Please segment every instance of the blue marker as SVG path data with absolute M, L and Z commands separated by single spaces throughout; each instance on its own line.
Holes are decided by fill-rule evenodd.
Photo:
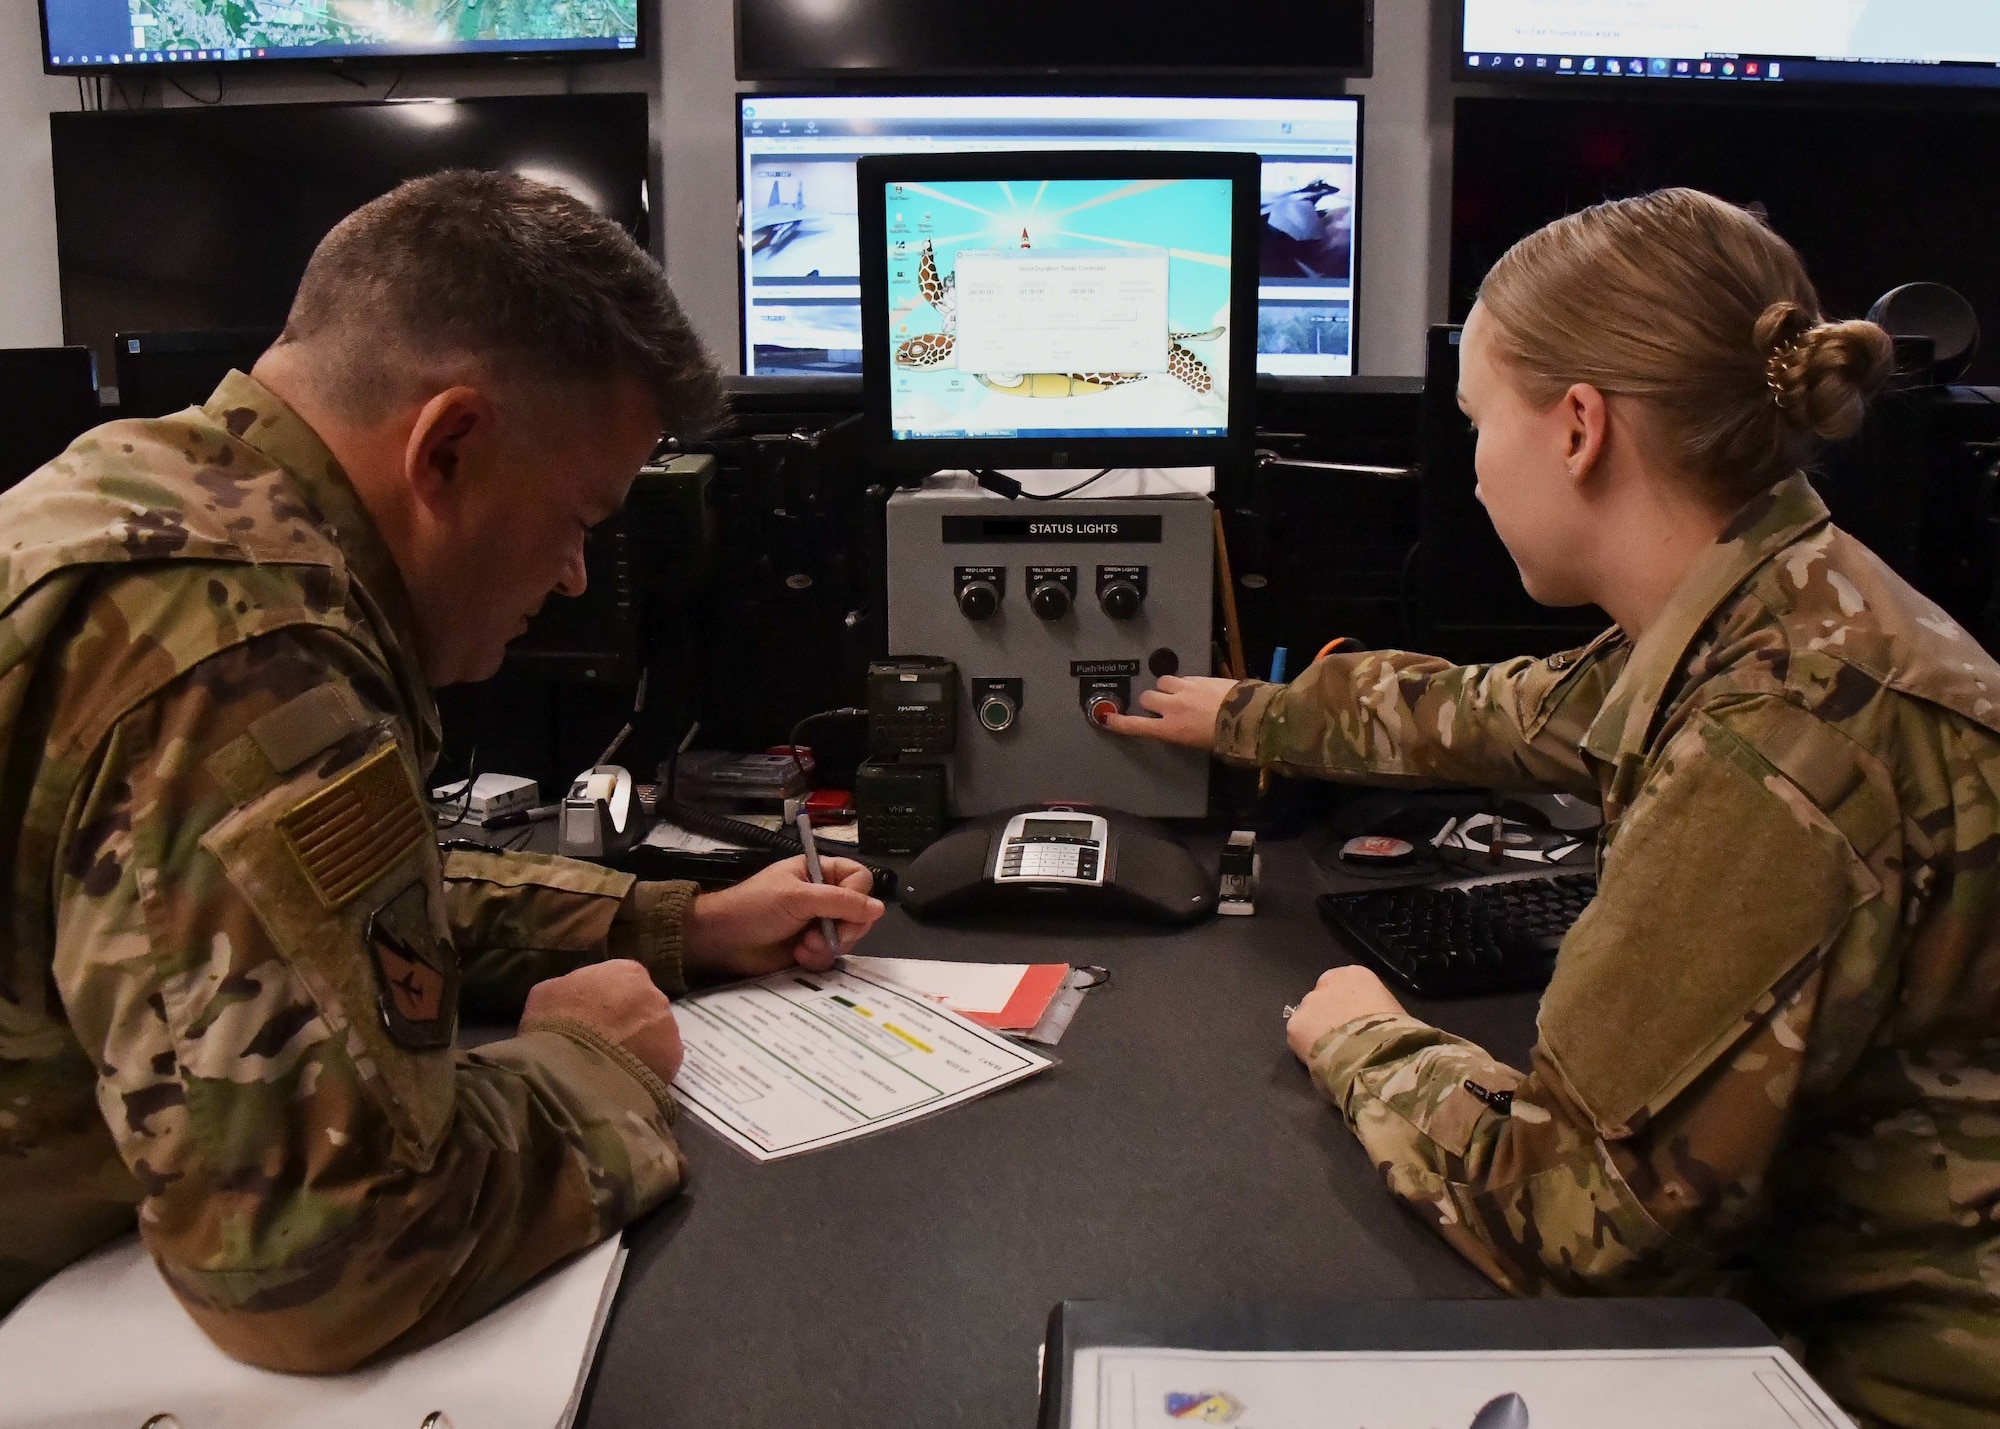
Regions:
M 1275 684 L 1281 684 L 1285 682 L 1288 654 L 1288 647 L 1275 647 L 1272 659 L 1269 682 Z

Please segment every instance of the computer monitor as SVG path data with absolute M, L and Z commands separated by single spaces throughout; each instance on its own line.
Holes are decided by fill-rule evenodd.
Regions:
M 303 0 L 256 3 L 174 0 L 141 5 L 137 0 L 41 0 L 44 67 L 49 73 L 122 72 L 130 65 L 144 75 L 172 65 L 227 66 L 369 58 L 399 61 L 429 57 L 501 58 L 538 56 L 566 61 L 636 53 L 642 49 L 644 5 L 638 0 L 490 0 L 486 3 L 366 4 Z
M 90 350 L 83 347 L 0 349 L 0 428 L 7 436 L 0 444 L 0 490 L 5 490 L 61 453 L 74 439 L 104 419 L 98 408 L 94 364 Z
M 738 77 L 746 79 L 810 79 L 873 76 L 1117 73 L 1133 72 L 1367 75 L 1372 61 L 1374 0 L 1263 0 L 1224 13 L 1194 0 L 1098 0 L 1086 7 L 1067 0 L 1011 0 L 1005 4 L 940 4 L 933 0 L 869 0 L 863 4 L 802 3 L 798 0 L 735 0 Z
M 1691 4 L 1686 0 L 1462 0 L 1461 69 L 1466 77 L 1581 82 L 1708 84 L 1746 90 L 1819 83 L 2000 88 L 2000 9 L 1985 0 L 1790 0 L 1786 3 Z
M 125 418 L 160 417 L 203 404 L 231 369 L 247 372 L 279 335 L 278 327 L 198 332 L 120 332 L 115 337 L 118 416 Z
M 1357 98 L 1255 98 L 1060 96 L 781 96 L 745 94 L 738 97 L 742 364 L 745 376 L 861 373 L 861 342 L 854 162 L 865 154 L 1147 148 L 1178 152 L 1253 151 L 1264 157 L 1260 199 L 1258 371 L 1292 376 L 1343 377 L 1355 371 L 1355 295 L 1357 291 L 1362 101 Z
M 1681 184 L 1766 212 L 1773 229 L 1798 249 L 1828 311 L 1839 317 L 1863 317 L 1877 298 L 1904 283 L 1929 280 L 1954 287 L 1972 303 L 1986 334 L 2000 333 L 2000 269 L 1994 264 L 1993 215 L 2000 210 L 2000 112 L 1981 107 L 1764 103 L 1747 115 L 1743 105 L 1695 98 L 1667 100 L 1546 93 L 1457 100 L 1453 169 L 1450 317 L 1463 319 L 1486 272 L 1513 243 L 1550 221 L 1594 203 Z M 2000 343 L 1988 342 L 1964 381 L 2000 383 Z
M 646 241 L 648 125 L 646 95 L 614 93 L 375 103 L 238 105 L 50 115 L 58 261 L 65 340 L 92 345 L 108 381 L 115 332 L 206 332 L 282 325 L 308 257 L 334 223 L 406 179 L 453 167 L 511 172 L 563 186 Z
M 1247 340 L 1255 312 L 1259 160 L 1252 154 L 1101 151 L 871 156 L 857 164 L 864 357 L 864 427 L 888 467 L 911 473 L 954 467 L 1204 466 L 1247 456 L 1254 430 L 1254 350 Z

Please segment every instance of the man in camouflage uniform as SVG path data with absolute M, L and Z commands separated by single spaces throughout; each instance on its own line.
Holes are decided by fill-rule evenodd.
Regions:
M 1736 1293 L 1803 1344 L 1806 1364 L 1846 1406 L 1888 1424 L 1968 1426 L 2000 1420 L 2000 744 L 2000 666 L 1963 631 L 1838 529 L 1802 476 L 1755 499 L 1697 564 L 1635 647 L 1615 629 L 1579 652 L 1473 668 L 1400 652 L 1330 656 L 1287 687 L 1243 682 L 1222 698 L 1212 743 L 1222 757 L 1288 773 L 1369 783 L 1564 791 L 1602 803 L 1599 896 L 1569 933 L 1539 1012 L 1539 1040 L 1525 1074 L 1404 1013 L 1370 973 L 1336 968 L 1298 1009 L 1292 1044 L 1399 1196 L 1492 1279 L 1515 1294 Z
M 824 913 L 858 936 L 878 913 L 856 865 L 830 860 L 849 887 L 815 888 L 784 866 L 717 896 L 550 857 L 439 849 L 421 795 L 440 744 L 431 686 L 489 673 L 521 620 L 551 590 L 581 590 L 581 530 L 613 511 L 663 424 L 693 421 L 713 398 L 714 376 L 657 269 L 614 227 L 556 190 L 496 176 L 457 174 L 411 184 L 342 224 L 314 258 L 285 337 L 249 377 L 232 373 L 203 409 L 98 428 L 0 502 L 0 1101 L 0 1314 L 56 1269 L 135 1224 L 189 1313 L 230 1354 L 279 1369 L 329 1371 L 441 1337 L 671 1193 L 685 1176 L 667 1087 L 680 1051 L 666 999 L 693 973 L 742 973 L 831 957 L 810 927 Z M 454 1047 L 461 991 L 528 1008 L 519 1036 L 467 1053 Z

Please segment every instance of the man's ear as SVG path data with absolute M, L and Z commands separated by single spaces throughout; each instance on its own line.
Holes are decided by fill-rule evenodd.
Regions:
M 477 464 L 490 450 L 497 416 L 493 403 L 476 389 L 459 385 L 436 394 L 424 404 L 413 424 L 405 450 L 405 476 L 416 504 L 435 514 L 459 501 L 469 465 Z
M 1570 386 L 1559 401 L 1566 424 L 1566 462 L 1570 479 L 1577 484 L 1585 483 L 1597 469 L 1604 455 L 1610 427 L 1610 415 L 1607 402 L 1598 388 L 1586 383 Z

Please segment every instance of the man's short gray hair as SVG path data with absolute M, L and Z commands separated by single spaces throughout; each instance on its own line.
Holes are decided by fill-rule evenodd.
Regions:
M 617 224 L 560 188 L 508 174 L 454 169 L 412 180 L 349 215 L 322 240 L 307 266 L 278 345 L 301 344 L 326 349 L 328 397 L 358 416 L 378 414 L 432 372 L 472 359 L 501 374 L 570 382 L 634 378 L 649 390 L 665 431 L 680 435 L 699 434 L 720 412 L 720 382 L 714 363 L 689 324 L 658 264 Z

